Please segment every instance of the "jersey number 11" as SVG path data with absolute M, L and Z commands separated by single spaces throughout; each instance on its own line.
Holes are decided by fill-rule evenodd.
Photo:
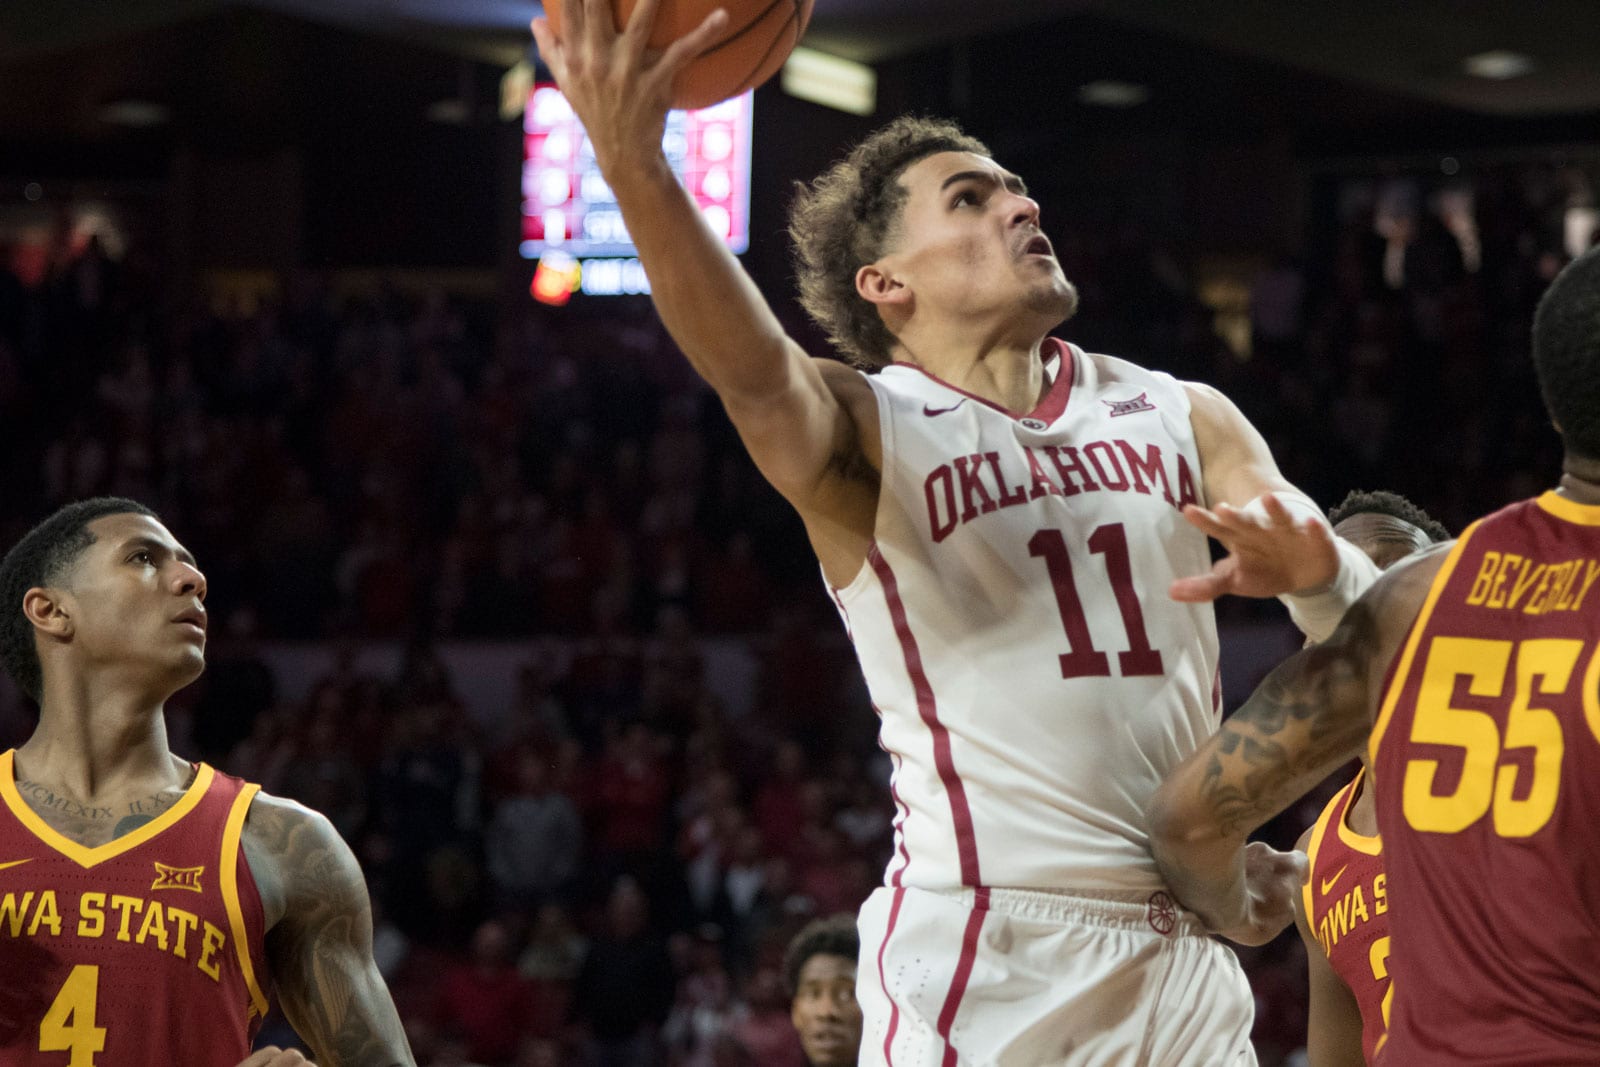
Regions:
M 1076 583 L 1065 537 L 1059 529 L 1041 529 L 1028 541 L 1029 555 L 1044 559 L 1071 651 L 1059 656 L 1062 678 L 1111 677 L 1108 655 L 1094 647 Z M 1160 652 L 1151 647 L 1132 577 L 1128 544 L 1123 523 L 1100 525 L 1087 541 L 1091 553 L 1102 555 L 1130 648 L 1117 654 L 1120 676 L 1157 676 L 1165 673 Z

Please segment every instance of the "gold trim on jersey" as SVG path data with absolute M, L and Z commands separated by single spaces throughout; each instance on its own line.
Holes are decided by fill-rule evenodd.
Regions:
M 1598 645 L 1585 674 L 1582 695 L 1585 718 L 1593 736 L 1600 742 L 1600 645 Z
M 1368 747 L 1369 765 L 1377 767 L 1380 744 L 1401 695 L 1409 679 L 1416 652 L 1438 600 L 1449 581 L 1472 536 L 1483 521 L 1479 519 L 1467 527 L 1456 542 L 1436 575 L 1423 604 L 1412 626 L 1399 660 L 1383 698 L 1379 715 L 1370 737 Z
M 1584 505 L 1563 496 L 1551 489 L 1535 499 L 1536 505 L 1548 513 L 1566 521 L 1585 526 L 1600 526 L 1600 505 Z
M 44 844 L 84 868 L 90 868 L 121 855 L 149 841 L 179 821 L 199 804 L 211 786 L 216 772 L 208 765 L 199 763 L 194 780 L 176 803 L 149 822 L 127 834 L 99 846 L 86 846 L 70 839 L 53 828 L 24 801 L 16 786 L 14 767 L 14 749 L 0 754 L 0 798 L 22 824 Z
M 219 872 L 221 891 L 240 968 L 251 997 L 251 1009 L 257 1018 L 265 1018 L 270 1003 L 259 985 L 255 975 L 247 929 L 240 904 L 238 885 L 239 854 L 243 827 L 250 803 L 261 787 L 255 784 L 245 784 L 233 801 L 223 832 Z
M 1339 838 L 1346 846 L 1365 855 L 1378 856 L 1382 854 L 1381 836 L 1377 835 L 1370 836 L 1359 833 L 1350 826 L 1348 821 L 1351 810 L 1359 798 L 1357 794 L 1362 786 L 1366 784 L 1367 767 L 1362 766 L 1347 787 L 1348 797 L 1336 825 Z
M 1318 817 L 1313 826 L 1312 833 L 1307 845 L 1307 856 L 1308 860 L 1306 878 L 1302 886 L 1302 891 L 1305 919 L 1308 928 L 1315 932 L 1315 897 L 1314 890 L 1318 855 L 1333 813 L 1339 801 L 1350 788 L 1348 784 L 1333 796 Z

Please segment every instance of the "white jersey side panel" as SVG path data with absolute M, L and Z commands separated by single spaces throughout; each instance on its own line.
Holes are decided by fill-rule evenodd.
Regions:
M 1181 504 L 1204 500 L 1186 393 L 1172 377 L 1062 345 L 1058 381 L 1031 417 L 1018 418 L 908 366 L 891 366 L 869 378 L 879 403 L 884 461 L 875 545 L 861 574 L 835 594 L 881 720 L 880 742 L 893 756 L 897 846 L 885 879 L 891 884 L 943 889 L 958 886 L 1143 890 L 1162 886 L 1148 851 L 1143 810 L 1164 775 L 1216 728 L 1217 636 L 1211 607 L 1172 602 L 1166 591 L 1175 577 L 1204 573 L 1211 564 L 1206 538 L 1181 518 Z

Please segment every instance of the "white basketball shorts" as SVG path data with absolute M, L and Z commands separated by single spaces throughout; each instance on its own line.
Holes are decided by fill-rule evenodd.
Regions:
M 1251 991 L 1234 954 L 1166 894 L 1072 893 L 984 888 L 945 892 L 880 886 L 861 908 L 857 994 L 865 1019 L 859 1064 L 898 1067 L 1237 1067 L 1256 1064 L 1250 1040 L 1254 1009 Z

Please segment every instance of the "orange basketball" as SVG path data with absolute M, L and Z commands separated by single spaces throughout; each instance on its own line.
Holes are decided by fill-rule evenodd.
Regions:
M 709 13 L 721 6 L 730 16 L 724 34 L 682 70 L 674 86 L 673 107 L 688 109 L 706 107 L 758 86 L 776 73 L 802 36 L 812 12 L 813 0 L 661 0 L 649 44 L 660 49 L 697 27 Z M 544 0 L 546 17 L 557 34 L 561 34 L 563 5 L 577 0 Z M 610 0 L 618 29 L 625 25 L 635 6 L 635 0 Z

